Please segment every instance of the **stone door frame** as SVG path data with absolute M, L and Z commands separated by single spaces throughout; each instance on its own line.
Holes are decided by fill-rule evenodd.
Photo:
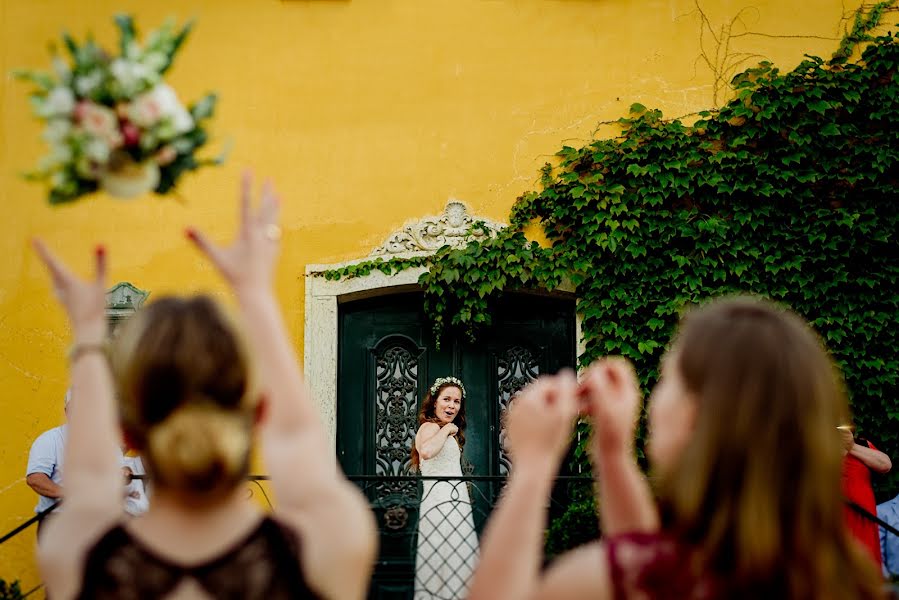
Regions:
M 419 276 L 427 270 L 423 267 L 410 268 L 390 275 L 374 270 L 367 275 L 334 281 L 315 274 L 382 257 L 386 259 L 427 255 L 432 254 L 445 245 L 460 247 L 473 240 L 495 236 L 506 225 L 470 215 L 463 203 L 451 199 L 442 215 L 416 220 L 390 235 L 385 243 L 372 251 L 368 257 L 334 264 L 308 264 L 305 271 L 304 350 L 304 375 L 332 444 L 336 451 L 337 420 L 338 342 L 338 322 L 339 304 L 369 297 L 419 291 Z M 577 357 L 583 353 L 581 329 L 582 317 L 576 312 L 575 332 Z M 574 294 L 574 289 L 571 284 L 564 284 L 553 293 Z

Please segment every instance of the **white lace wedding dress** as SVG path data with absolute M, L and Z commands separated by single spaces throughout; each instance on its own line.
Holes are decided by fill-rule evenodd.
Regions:
M 466 598 L 469 582 L 478 558 L 478 541 L 474 526 L 471 503 L 467 483 L 461 480 L 441 481 L 423 481 L 423 490 L 419 516 L 416 558 L 415 589 L 414 600 L 453 600 Z M 449 436 L 437 456 L 420 462 L 421 476 L 462 476 L 461 463 L 461 452 L 455 436 Z

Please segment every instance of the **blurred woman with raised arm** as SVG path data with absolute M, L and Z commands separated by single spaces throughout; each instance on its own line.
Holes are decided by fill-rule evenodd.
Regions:
M 230 247 L 219 247 L 195 230 L 187 234 L 221 272 L 237 297 L 246 346 L 216 303 L 207 297 L 163 298 L 145 307 L 125 325 L 108 362 L 105 351 L 105 252 L 98 248 L 94 280 L 82 281 L 37 240 L 34 245 L 51 273 L 55 292 L 69 315 L 74 336 L 70 360 L 77 403 L 71 417 L 66 459 L 67 494 L 65 510 L 48 527 L 38 554 L 48 592 L 54 598 L 364 598 L 377 550 L 373 517 L 362 494 L 339 473 L 331 446 L 310 399 L 272 291 L 274 268 L 278 251 L 278 201 L 270 184 L 265 185 L 258 211 L 251 211 L 251 178 L 245 175 L 242 182 L 240 232 Z M 155 494 L 147 514 L 125 521 L 121 501 L 121 477 L 116 450 L 120 425 L 128 444 L 143 454 Z M 247 499 L 243 488 L 257 424 L 260 431 L 262 453 L 277 497 L 274 515 L 267 516 Z
M 848 536 L 841 519 L 840 468 L 842 450 L 835 426 L 844 420 L 848 408 L 838 373 L 816 336 L 800 317 L 754 298 L 715 301 L 687 315 L 662 364 L 661 377 L 650 399 L 648 454 L 657 480 L 656 504 L 636 462 L 633 441 L 641 401 L 634 370 L 622 359 L 604 359 L 587 370 L 576 393 L 569 378 L 544 380 L 522 394 L 510 420 L 509 438 L 519 458 L 503 499 L 492 515 L 481 544 L 481 561 L 472 585 L 471 600 L 578 599 L 715 599 L 868 600 L 883 597 L 883 581 Z M 544 574 L 539 571 L 548 495 L 574 419 L 554 417 L 562 407 L 570 407 L 576 394 L 593 420 L 594 436 L 590 450 L 599 487 L 597 500 L 604 538 L 562 555 Z

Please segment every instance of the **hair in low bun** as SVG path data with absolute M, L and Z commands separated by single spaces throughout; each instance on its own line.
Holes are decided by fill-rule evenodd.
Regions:
M 157 484 L 165 487 L 203 494 L 229 490 L 241 482 L 247 473 L 252 422 L 240 413 L 226 412 L 209 405 L 186 404 L 176 410 L 164 421 L 149 431 L 147 448 L 152 459 L 152 466 Z
M 233 489 L 247 475 L 256 399 L 251 392 L 249 367 L 241 344 L 234 328 L 214 301 L 204 295 L 191 298 L 163 298 L 144 308 L 126 324 L 112 355 L 112 365 L 118 391 L 122 426 L 131 443 L 143 454 L 150 474 L 157 486 L 199 496 L 213 497 Z

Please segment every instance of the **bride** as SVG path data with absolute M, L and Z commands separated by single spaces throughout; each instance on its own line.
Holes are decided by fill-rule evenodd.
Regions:
M 464 598 L 467 594 L 468 584 L 478 557 L 478 543 L 472 516 L 471 503 L 466 483 L 460 480 L 425 480 L 419 514 L 414 600 L 452 600 Z M 461 451 L 465 441 L 465 390 L 461 381 L 455 377 L 437 378 L 425 397 L 419 416 L 419 426 L 411 456 L 412 465 L 424 476 L 462 476 L 461 463 Z

